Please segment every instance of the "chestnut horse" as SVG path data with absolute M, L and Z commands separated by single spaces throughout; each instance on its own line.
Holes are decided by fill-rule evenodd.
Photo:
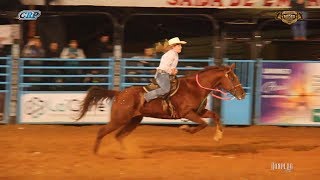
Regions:
M 207 123 L 201 118 L 213 118 L 216 126 L 216 133 L 214 139 L 218 141 L 222 138 L 222 125 L 219 117 L 216 113 L 204 108 L 200 112 L 196 112 L 201 103 L 208 95 L 211 91 L 212 88 L 222 88 L 230 93 L 239 100 L 243 99 L 245 96 L 245 92 L 242 87 L 237 76 L 233 71 L 235 66 L 233 63 L 231 66 L 209 66 L 193 74 L 180 78 L 180 86 L 175 95 L 170 98 L 171 102 L 175 109 L 177 115 L 176 119 L 181 118 L 185 118 L 198 124 L 197 126 L 191 127 L 187 125 L 180 126 L 182 130 L 192 134 L 201 130 L 207 126 Z M 142 121 L 143 117 L 148 117 L 173 119 L 168 112 L 164 111 L 162 107 L 162 99 L 156 99 L 146 103 L 143 96 L 145 92 L 142 86 L 132 86 L 120 91 L 108 90 L 101 87 L 91 87 L 88 91 L 86 96 L 81 105 L 80 114 L 78 120 L 82 118 L 92 106 L 96 106 L 100 101 L 113 98 L 111 110 L 111 117 L 110 122 L 98 131 L 94 147 L 94 153 L 97 153 L 102 139 L 108 134 L 120 128 L 121 128 L 115 135 L 116 139 L 121 143 L 123 139 L 131 133 L 138 125 Z

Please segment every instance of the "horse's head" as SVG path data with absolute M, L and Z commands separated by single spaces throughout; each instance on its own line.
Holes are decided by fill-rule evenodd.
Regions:
M 246 94 L 237 76 L 234 72 L 235 65 L 234 62 L 231 66 L 227 66 L 224 72 L 224 76 L 222 76 L 222 78 L 220 82 L 220 86 L 224 89 L 230 93 L 239 100 L 244 99 Z

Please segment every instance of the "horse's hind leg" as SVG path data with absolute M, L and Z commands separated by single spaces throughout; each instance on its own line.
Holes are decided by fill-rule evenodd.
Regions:
M 143 116 L 138 116 L 134 117 L 130 120 L 128 124 L 127 124 L 118 132 L 117 132 L 116 136 L 115 136 L 118 141 L 122 144 L 123 139 L 127 136 L 139 125 L 143 118 Z
M 190 127 L 186 125 L 179 127 L 183 130 L 192 134 L 197 132 L 203 129 L 208 125 L 198 114 L 193 111 L 190 111 L 185 117 L 185 118 L 190 120 L 199 124 L 200 125 L 198 125 L 194 127 Z
M 94 147 L 94 153 L 96 154 L 98 150 L 101 143 L 101 141 L 103 138 L 103 137 L 117 129 L 121 127 L 123 124 L 116 123 L 110 122 L 109 123 L 101 128 L 100 129 L 97 134 L 97 135 Z
M 215 120 L 216 128 L 216 132 L 214 138 L 214 140 L 219 141 L 221 139 L 222 139 L 223 134 L 222 125 L 220 118 L 218 114 L 209 110 L 205 109 L 204 111 L 203 109 L 202 116 L 204 118 L 213 118 L 214 122 Z

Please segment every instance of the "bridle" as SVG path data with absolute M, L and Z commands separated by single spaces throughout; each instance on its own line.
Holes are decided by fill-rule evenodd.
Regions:
M 229 81 L 231 81 L 232 87 L 230 90 L 226 90 L 228 91 L 232 94 L 236 94 L 236 88 L 239 86 L 241 86 L 241 83 L 237 84 L 238 85 L 233 85 L 232 81 L 230 80 L 229 77 L 228 73 L 232 70 L 230 68 L 230 70 L 226 72 L 225 77 L 227 77 Z
M 222 93 L 224 95 L 228 94 L 227 93 L 215 88 L 216 89 L 205 87 L 204 86 L 200 84 L 199 79 L 199 74 L 196 74 L 196 81 L 199 87 L 206 90 L 214 91 Z M 226 91 L 228 91 L 232 94 L 234 95 L 236 91 L 236 88 L 241 85 L 240 83 L 236 85 L 232 85 L 234 84 L 231 81 L 232 86 L 233 87 L 229 90 Z M 235 97 L 230 98 L 226 98 L 218 96 L 212 93 L 211 95 L 216 98 L 223 100 L 231 100 L 235 98 Z M 232 81 L 229 78 L 229 77 L 228 73 L 232 70 L 231 69 L 225 73 L 225 75 L 228 79 L 228 80 Z M 219 80 L 213 87 L 217 86 L 220 82 L 222 80 Z

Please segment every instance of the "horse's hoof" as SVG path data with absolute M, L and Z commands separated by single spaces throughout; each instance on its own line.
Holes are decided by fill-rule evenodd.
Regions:
M 178 128 L 185 131 L 186 131 L 190 128 L 189 127 L 188 125 L 183 125 Z
M 213 139 L 218 142 L 219 141 L 222 139 L 223 133 L 221 131 L 217 131 Z

